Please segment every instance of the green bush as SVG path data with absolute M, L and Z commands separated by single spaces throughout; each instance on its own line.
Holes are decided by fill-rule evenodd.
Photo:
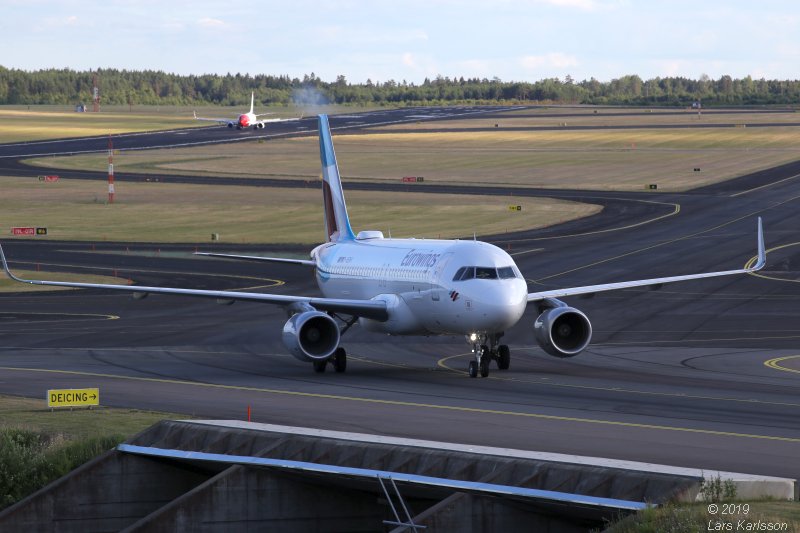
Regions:
M 122 436 L 93 437 L 70 441 L 60 434 L 54 435 L 22 429 L 7 428 L 0 430 L 0 509 L 7 507 L 62 476 L 91 459 L 112 448 L 124 440 Z

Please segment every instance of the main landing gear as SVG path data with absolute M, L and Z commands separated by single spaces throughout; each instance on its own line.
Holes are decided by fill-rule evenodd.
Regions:
M 347 360 L 345 348 L 339 346 L 329 358 L 322 360 L 314 360 L 313 365 L 315 373 L 324 373 L 329 362 L 333 367 L 336 373 L 342 373 L 346 372 Z M 341 321 L 343 325 L 340 329 L 340 337 L 348 330 L 357 322 L 358 318 L 354 316 L 346 319 L 330 311 L 329 315 Z
M 492 334 L 472 334 L 467 337 L 467 342 L 471 344 L 476 358 L 468 364 L 468 376 L 475 379 L 479 374 L 483 377 L 488 377 L 489 373 L 489 365 L 492 360 L 497 361 L 497 367 L 501 370 L 507 370 L 510 365 L 510 348 L 506 345 L 499 345 L 499 339 L 503 336 L 503 332 Z
M 333 367 L 336 373 L 342 373 L 346 371 L 347 360 L 345 348 L 339 347 L 335 350 L 334 354 L 327 359 L 323 360 L 317 360 L 313 362 L 313 368 L 316 373 L 324 373 L 329 362 Z

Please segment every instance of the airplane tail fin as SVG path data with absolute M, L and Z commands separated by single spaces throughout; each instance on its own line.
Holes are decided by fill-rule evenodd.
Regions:
M 251 103 L 249 113 L 252 114 L 254 113 L 254 92 L 251 92 Z
M 319 114 L 319 137 L 322 178 L 323 201 L 324 205 L 326 239 L 328 242 L 332 241 L 353 240 L 355 237 L 351 227 L 347 211 L 331 135 L 328 116 Z

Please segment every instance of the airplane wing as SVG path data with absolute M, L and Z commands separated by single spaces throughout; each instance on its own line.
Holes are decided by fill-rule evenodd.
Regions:
M 193 115 L 195 120 L 208 121 L 214 122 L 222 124 L 236 123 L 236 119 L 226 118 L 215 118 L 199 117 L 196 115 L 196 111 L 193 111 Z
M 244 292 L 203 290 L 160 287 L 69 282 L 34 280 L 23 279 L 15 276 L 10 270 L 1 245 L 0 256 L 6 274 L 13 280 L 34 285 L 111 290 L 129 292 L 141 297 L 151 293 L 211 298 L 223 301 L 248 301 L 287 306 L 298 303 L 305 303 L 321 311 L 339 312 L 344 314 L 384 321 L 388 319 L 388 314 L 385 302 L 372 300 L 354 300 Z
M 659 289 L 661 285 L 674 282 L 754 272 L 760 270 L 766 263 L 762 222 L 759 216 L 758 223 L 758 254 L 756 264 L 752 266 L 740 269 L 658 278 L 585 286 L 528 293 L 527 302 L 534 302 L 543 300 L 547 298 L 555 298 L 578 295 L 583 295 L 615 290 L 637 287 L 648 286 Z
M 316 267 L 316 263 L 310 260 L 306 260 L 283 258 L 279 258 L 256 256 L 239 255 L 202 252 L 196 252 L 192 255 L 222 258 L 247 261 L 253 261 L 270 262 L 302 265 Z

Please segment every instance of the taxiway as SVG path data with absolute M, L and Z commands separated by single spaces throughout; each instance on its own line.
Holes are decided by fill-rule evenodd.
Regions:
M 309 365 L 292 359 L 279 340 L 286 314 L 272 306 L 242 303 L 227 308 L 205 300 L 151 296 L 144 300 L 93 291 L 0 295 L 0 393 L 42 398 L 48 388 L 100 386 L 103 405 L 157 410 L 211 418 L 244 418 L 250 406 L 254 421 L 482 445 L 625 459 L 675 465 L 800 478 L 800 419 L 800 308 L 798 206 L 800 191 L 797 166 L 786 166 L 682 194 L 614 193 L 586 191 L 529 191 L 524 193 L 600 202 L 607 207 L 598 215 L 551 228 L 485 238 L 512 252 L 532 290 L 741 267 L 755 256 L 757 216 L 764 217 L 768 266 L 756 275 L 686 282 L 655 291 L 636 289 L 565 300 L 584 311 L 594 324 L 594 342 L 585 353 L 570 359 L 553 359 L 535 346 L 532 330 L 534 308 L 504 338 L 513 351 L 510 371 L 493 370 L 488 379 L 468 379 L 465 372 L 470 353 L 462 338 L 389 338 L 352 329 L 342 338 L 349 355 L 347 374 L 314 374 Z M 194 246 L 15 241 L 4 244 L 12 268 L 109 273 L 143 284 L 317 294 L 313 281 L 306 269 L 191 257 Z M 216 250 L 274 253 L 274 247 L 218 246 Z M 459 187 L 442 187 L 429 192 L 465 192 Z M 306 247 L 280 247 L 301 255 Z

